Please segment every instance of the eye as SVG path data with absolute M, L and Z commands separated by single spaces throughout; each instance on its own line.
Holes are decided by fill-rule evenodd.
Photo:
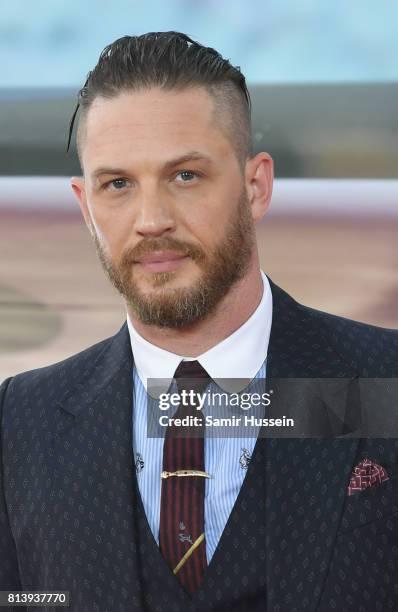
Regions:
M 127 179 L 121 178 L 117 178 L 105 183 L 104 188 L 106 189 L 115 190 L 119 190 L 119 191 L 126 187 L 128 182 Z
M 179 172 L 176 176 L 176 178 L 180 176 L 182 180 L 178 181 L 179 182 L 183 182 L 187 183 L 188 182 L 192 182 L 193 179 L 198 177 L 199 176 L 196 172 L 185 170 Z

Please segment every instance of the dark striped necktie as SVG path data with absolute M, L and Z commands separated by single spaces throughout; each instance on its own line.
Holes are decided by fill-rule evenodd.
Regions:
M 204 418 L 201 411 L 196 409 L 197 402 L 190 395 L 184 406 L 181 401 L 173 418 L 191 417 L 189 425 L 182 427 L 171 424 L 166 428 L 163 455 L 163 469 L 161 483 L 161 500 L 159 541 L 160 551 L 187 592 L 192 595 L 200 585 L 207 565 L 204 532 L 204 515 L 205 481 L 206 477 L 204 457 Z M 198 393 L 203 393 L 211 378 L 198 361 L 182 361 L 174 374 L 180 398 L 183 391 Z M 196 417 L 196 424 L 191 420 Z

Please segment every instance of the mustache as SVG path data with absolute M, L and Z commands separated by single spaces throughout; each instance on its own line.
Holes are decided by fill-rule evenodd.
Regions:
M 127 248 L 123 254 L 121 264 L 129 264 L 135 262 L 144 255 L 156 251 L 160 251 L 171 250 L 183 255 L 191 257 L 194 261 L 201 262 L 205 260 L 206 256 L 203 250 L 197 246 L 187 242 L 178 240 L 170 236 L 166 236 L 161 238 L 146 238 L 133 247 Z

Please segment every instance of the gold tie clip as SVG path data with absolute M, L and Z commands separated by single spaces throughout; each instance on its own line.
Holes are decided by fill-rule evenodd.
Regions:
M 205 534 L 203 533 L 202 533 L 184 555 L 175 568 L 174 567 L 173 573 L 177 575 L 178 572 L 192 554 L 196 548 L 200 545 L 205 538 Z
M 212 476 L 206 472 L 205 471 L 195 470 L 178 470 L 174 472 L 164 471 L 161 474 L 161 478 L 165 479 L 170 477 L 173 476 L 181 477 L 194 476 L 199 476 L 207 478 L 212 478 Z

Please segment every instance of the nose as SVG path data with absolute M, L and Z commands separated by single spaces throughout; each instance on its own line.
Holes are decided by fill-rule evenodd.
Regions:
M 141 190 L 140 196 L 136 202 L 138 209 L 135 227 L 137 233 L 141 236 L 158 236 L 172 232 L 175 228 L 175 219 L 173 214 L 172 205 L 169 201 L 166 194 L 152 188 L 152 189 Z

